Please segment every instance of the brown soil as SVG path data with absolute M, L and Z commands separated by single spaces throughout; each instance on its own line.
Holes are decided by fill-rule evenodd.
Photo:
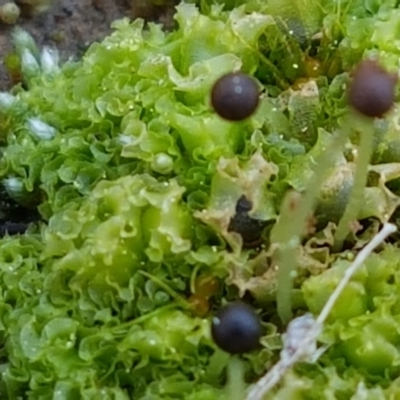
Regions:
M 110 25 L 114 20 L 125 17 L 143 17 L 149 20 L 156 20 L 169 26 L 172 20 L 174 0 L 170 0 L 167 6 L 160 7 L 150 6 L 149 0 L 53 0 L 52 5 L 47 11 L 39 15 L 22 14 L 16 25 L 21 27 L 30 32 L 39 45 L 46 45 L 55 46 L 60 50 L 62 60 L 71 57 L 79 57 L 91 43 L 101 40 L 111 31 Z M 11 86 L 11 82 L 3 63 L 4 57 L 12 51 L 11 34 L 14 27 L 6 25 L 0 23 L 0 90 L 6 90 Z

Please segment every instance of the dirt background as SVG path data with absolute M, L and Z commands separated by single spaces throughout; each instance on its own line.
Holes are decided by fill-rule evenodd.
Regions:
M 111 31 L 110 25 L 114 20 L 125 17 L 133 18 L 142 17 L 148 20 L 162 22 L 167 29 L 172 28 L 174 8 L 176 1 L 172 0 L 163 1 L 164 6 L 157 6 L 148 0 L 52 0 L 48 9 L 38 14 L 32 6 L 21 6 L 22 14 L 15 25 L 8 25 L 0 23 L 0 91 L 9 89 L 12 83 L 3 63 L 3 59 L 12 51 L 11 34 L 15 26 L 19 26 L 30 32 L 40 46 L 44 45 L 57 46 L 64 60 L 70 57 L 78 57 L 83 54 L 90 44 L 96 41 L 100 41 Z M 28 3 L 35 3 L 39 0 L 19 0 Z M 0 0 L 0 5 L 4 4 L 7 0 Z

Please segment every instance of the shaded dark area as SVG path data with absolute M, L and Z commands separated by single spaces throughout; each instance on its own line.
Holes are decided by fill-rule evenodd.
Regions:
M 29 208 L 19 204 L 8 196 L 4 189 L 0 191 L 0 238 L 7 234 L 10 235 L 23 234 L 28 228 L 31 223 L 38 222 L 41 218 L 40 213 L 34 208 Z
M 248 215 L 252 208 L 252 204 L 245 196 L 241 196 L 236 205 L 236 212 L 235 216 L 231 220 L 228 229 L 229 231 L 233 231 L 238 233 L 242 236 L 243 242 L 243 246 L 248 248 L 255 247 L 261 244 L 261 236 L 263 231 L 267 224 L 266 221 L 259 220 L 252 218 Z

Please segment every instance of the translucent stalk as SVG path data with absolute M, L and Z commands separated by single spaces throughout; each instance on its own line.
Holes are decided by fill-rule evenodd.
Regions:
M 345 121 L 343 130 L 342 128 L 325 152 L 318 157 L 316 161 L 316 165 L 312 179 L 308 182 L 306 190 L 300 201 L 299 206 L 293 207 L 285 202 L 280 214 L 280 218 L 276 225 L 272 234 L 272 242 L 278 244 L 278 249 L 276 255 L 276 265 L 278 265 L 277 288 L 277 308 L 278 314 L 284 324 L 288 323 L 292 317 L 292 298 L 293 278 L 296 268 L 296 251 L 304 231 L 307 221 L 315 207 L 320 190 L 328 176 L 338 154 L 342 150 L 350 131 L 349 126 Z
M 350 196 L 350 200 L 340 221 L 334 236 L 335 241 L 334 250 L 336 251 L 340 251 L 345 240 L 351 229 L 351 223 L 356 221 L 363 201 L 363 195 L 367 180 L 368 168 L 373 148 L 374 128 L 373 122 L 360 116 L 353 116 L 356 126 L 360 132 L 360 142 L 356 164 L 356 169 L 354 181 Z
M 243 364 L 242 360 L 234 355 L 230 360 L 228 367 L 228 372 L 227 395 L 226 399 L 233 400 L 241 400 L 245 399 L 244 371 Z

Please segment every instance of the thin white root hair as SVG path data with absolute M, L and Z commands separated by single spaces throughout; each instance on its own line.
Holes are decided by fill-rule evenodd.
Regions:
M 392 224 L 386 223 L 378 234 L 360 251 L 352 264 L 346 271 L 343 277 L 326 303 L 320 314 L 316 319 L 309 313 L 294 319 L 289 324 L 286 333 L 283 338 L 283 348 L 280 355 L 280 359 L 254 386 L 250 391 L 246 399 L 249 400 L 262 400 L 267 393 L 279 382 L 286 372 L 290 368 L 299 361 L 303 361 L 316 362 L 319 357 L 327 347 L 317 348 L 317 340 L 322 330 L 325 321 L 340 295 L 353 275 L 369 256 L 390 234 L 394 233 L 398 229 Z

